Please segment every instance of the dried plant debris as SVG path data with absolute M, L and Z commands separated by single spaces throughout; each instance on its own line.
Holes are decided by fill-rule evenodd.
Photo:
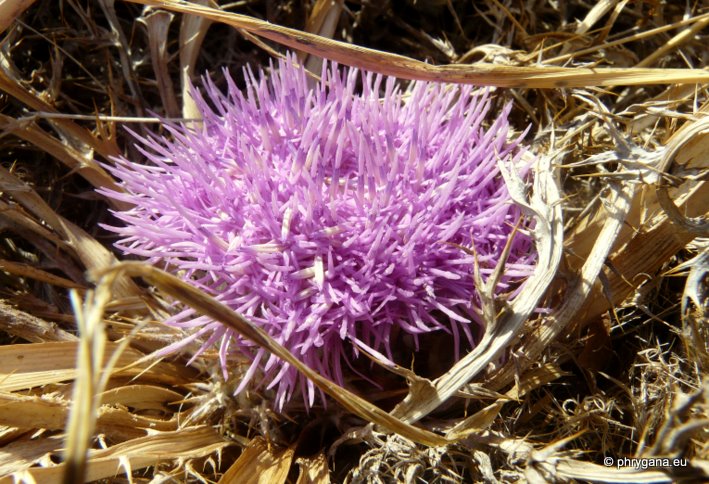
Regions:
M 223 1 L 201 0 L 5 0 L 0 9 L 0 482 L 701 482 L 709 480 L 709 213 L 709 120 L 707 54 L 709 11 L 701 2 L 388 0 L 377 2 L 341 0 Z M 451 258 L 418 261 L 449 285 L 464 277 L 467 299 L 407 291 L 397 300 L 426 314 L 428 332 L 413 332 L 417 318 L 389 311 L 397 330 L 372 334 L 335 352 L 349 352 L 340 369 L 316 368 L 336 361 L 289 341 L 266 324 L 263 293 L 254 311 L 227 302 L 216 284 L 194 284 L 215 270 L 214 250 L 205 249 L 201 266 L 181 267 L 182 258 L 142 260 L 150 247 L 131 244 L 129 230 L 116 214 L 129 213 L 162 187 L 150 182 L 142 194 L 122 182 L 157 160 L 136 138 L 162 137 L 162 154 L 204 131 L 216 141 L 215 127 L 239 121 L 239 138 L 246 140 L 254 124 L 271 128 L 269 136 L 286 137 L 287 101 L 264 113 L 284 65 L 298 66 L 299 96 L 329 105 L 348 66 L 399 79 L 388 83 L 352 78 L 347 87 L 356 100 L 367 98 L 382 120 L 354 130 L 399 147 L 424 135 L 414 128 L 424 117 L 443 131 L 474 115 L 472 96 L 483 96 L 488 115 L 475 121 L 484 135 L 502 115 L 507 130 L 490 159 L 488 182 L 503 188 L 509 198 L 473 208 L 503 220 L 492 260 L 484 244 L 463 234 L 439 251 L 460 251 L 465 266 L 444 266 Z M 445 109 L 426 109 L 400 119 L 411 135 L 389 136 L 391 93 L 399 93 L 402 107 L 420 100 L 422 80 L 435 91 L 438 82 L 467 84 L 446 90 Z M 190 312 L 235 337 L 241 351 L 229 354 L 185 329 L 164 324 Z M 328 281 L 329 260 L 298 257 L 287 268 L 317 295 Z M 387 294 L 370 295 L 372 272 L 348 274 L 363 310 L 353 324 L 387 306 Z M 382 183 L 364 181 L 360 205 L 378 200 L 383 209 L 366 215 L 385 228 Z M 320 311 L 306 298 L 297 321 L 321 329 L 338 315 Z M 359 152 L 337 138 L 357 133 L 318 130 L 309 136 L 334 143 L 324 154 Z M 300 234 L 292 224 L 281 210 L 274 234 Z M 521 248 L 511 242 L 513 233 L 535 256 L 520 274 Z M 429 176 L 435 201 L 442 198 L 451 182 Z M 184 186 L 201 171 L 184 152 Z M 315 171 L 310 185 L 282 187 L 306 196 L 317 194 Z M 274 273 L 247 280 L 265 291 L 274 285 Z M 188 230 L 185 217 L 181 231 L 218 236 L 206 223 Z M 130 257 L 116 249 L 117 236 L 104 227 L 118 227 Z M 514 153 L 517 170 L 504 161 L 506 147 L 525 146 Z M 415 249 L 435 256 L 437 240 Z M 273 138 L 282 159 L 289 156 L 287 146 Z M 224 103 L 217 93 L 227 92 L 241 103 Z M 180 217 L 180 197 L 174 196 L 172 218 Z M 257 260 L 273 269 L 274 252 Z M 179 353 L 165 353 L 188 337 Z M 470 213 L 449 204 L 451 215 Z M 180 242 L 169 250 L 190 253 Z M 472 111 L 447 109 L 459 102 Z M 262 353 L 266 371 L 253 357 Z M 244 118 L 247 108 L 262 117 Z

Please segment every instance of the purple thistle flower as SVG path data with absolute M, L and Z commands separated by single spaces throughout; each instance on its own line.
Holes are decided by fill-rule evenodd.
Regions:
M 522 172 L 520 139 L 509 140 L 508 105 L 487 130 L 482 126 L 491 104 L 487 93 L 468 86 L 415 82 L 403 93 L 392 78 L 326 64 L 319 84 L 309 88 L 307 74 L 289 56 L 267 78 L 246 70 L 247 86 L 243 94 L 227 74 L 228 92 L 224 95 L 208 80 L 205 89 L 208 99 L 197 97 L 204 124 L 195 130 L 180 126 L 167 126 L 172 137 L 137 138 L 149 165 L 118 159 L 111 171 L 120 181 L 126 193 L 103 190 L 104 195 L 133 204 L 134 208 L 115 214 L 126 226 L 108 228 L 123 237 L 116 245 L 125 253 L 143 256 L 151 263 L 178 270 L 182 277 L 255 322 L 309 366 L 335 382 L 343 385 L 346 369 L 364 347 L 393 360 L 394 334 L 409 333 L 418 344 L 418 335 L 444 330 L 450 333 L 457 353 L 462 333 L 471 344 L 482 321 L 473 278 L 473 257 L 460 246 L 475 248 L 483 276 L 491 274 L 521 214 L 510 198 L 497 166 L 500 161 Z M 280 409 L 297 393 L 302 393 L 307 407 L 315 402 L 315 387 L 288 364 L 247 342 L 227 327 L 186 309 L 168 320 L 171 325 L 192 330 L 192 335 L 161 352 L 172 352 L 201 337 L 201 352 L 218 343 L 220 360 L 226 378 L 231 354 L 239 351 L 254 360 L 236 392 L 258 378 L 275 391 L 275 406 Z M 518 232 L 498 292 L 511 292 L 534 270 L 530 236 Z

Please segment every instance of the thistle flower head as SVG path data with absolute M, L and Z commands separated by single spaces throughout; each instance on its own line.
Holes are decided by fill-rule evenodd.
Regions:
M 521 215 L 511 201 L 497 163 L 518 167 L 524 149 L 508 137 L 507 107 L 485 128 L 491 103 L 487 93 L 469 87 L 415 81 L 403 92 L 392 78 L 326 64 L 320 81 L 312 87 L 305 72 L 289 56 L 267 76 L 246 71 L 247 83 L 243 93 L 227 74 L 228 90 L 223 94 L 208 80 L 197 103 L 204 119 L 200 127 L 169 126 L 169 137 L 137 138 L 147 163 L 118 159 L 111 169 L 126 192 L 103 191 L 108 196 L 133 204 L 133 208 L 115 214 L 125 225 L 108 228 L 122 237 L 116 245 L 125 253 L 145 257 L 149 262 L 179 271 L 180 275 L 257 324 L 311 368 L 341 385 L 353 359 L 365 348 L 392 360 L 396 334 L 420 335 L 441 330 L 451 333 L 454 350 L 482 324 L 473 274 L 475 256 L 483 276 L 492 272 Z M 314 404 L 317 389 L 289 365 L 250 344 L 224 325 L 185 309 L 167 322 L 190 330 L 192 336 L 169 347 L 169 352 L 199 338 L 203 350 L 216 344 L 225 374 L 235 353 L 244 354 L 253 361 L 237 391 L 256 381 L 275 391 L 275 407 L 282 408 L 295 394 L 302 394 L 307 405 Z M 532 271 L 534 259 L 528 235 L 516 233 L 498 292 L 507 292 Z

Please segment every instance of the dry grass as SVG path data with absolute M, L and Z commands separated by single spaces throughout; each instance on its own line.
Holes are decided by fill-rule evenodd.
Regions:
M 696 482 L 709 479 L 709 303 L 708 208 L 709 124 L 707 54 L 709 11 L 698 3 L 603 1 L 590 8 L 583 2 L 492 0 L 488 2 L 390 0 L 379 2 L 300 0 L 232 2 L 222 11 L 209 1 L 189 3 L 166 0 L 29 1 L 3 0 L 0 11 L 0 337 L 0 482 L 164 481 L 225 482 L 569 482 Z M 534 219 L 541 265 L 518 298 L 507 303 L 494 300 L 491 288 L 480 283 L 488 325 L 481 344 L 437 379 L 428 380 L 404 368 L 379 369 L 393 386 L 373 395 L 338 387 L 305 367 L 249 321 L 172 276 L 138 262 L 119 263 L 98 223 L 110 221 L 109 203 L 92 190 L 115 183 L 100 165 L 121 151 L 138 158 L 122 126 L 127 123 L 139 131 L 160 130 L 151 113 L 174 118 L 196 118 L 185 82 L 207 70 L 219 81 L 220 68 L 265 63 L 288 47 L 299 50 L 304 64 L 315 70 L 323 57 L 408 79 L 446 80 L 495 86 L 499 103 L 513 100 L 512 123 L 520 130 L 531 124 L 533 148 L 541 157 L 532 195 L 514 178 L 507 179 L 515 198 Z M 231 381 L 223 381 L 210 351 L 187 367 L 184 358 L 158 362 L 146 355 L 174 340 L 177 332 L 161 324 L 174 301 L 194 306 L 295 365 L 333 399 L 327 409 L 274 414 L 267 405 L 267 396 L 252 391 L 233 397 L 238 366 Z M 603 466 L 606 457 L 655 459 L 650 466 Z M 687 465 L 666 466 L 664 460 L 677 458 Z M 541 303 L 551 311 L 541 315 L 532 311 Z M 141 4 L 165 7 L 145 11 Z

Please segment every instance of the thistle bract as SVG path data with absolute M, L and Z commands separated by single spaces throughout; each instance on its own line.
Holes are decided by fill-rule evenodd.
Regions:
M 119 158 L 111 169 L 126 192 L 103 192 L 134 207 L 115 214 L 125 225 L 108 228 L 122 237 L 117 245 L 124 253 L 142 256 L 152 263 L 170 269 L 257 324 L 309 366 L 341 385 L 352 362 L 365 348 L 390 360 L 402 333 L 417 337 L 437 330 L 451 333 L 451 351 L 457 351 L 463 339 L 470 341 L 482 322 L 473 274 L 475 256 L 483 276 L 492 273 L 510 237 L 515 237 L 498 292 L 510 292 L 534 269 L 529 235 L 513 232 L 521 211 L 512 203 L 498 167 L 499 162 L 519 171 L 523 148 L 508 136 L 508 106 L 483 126 L 492 104 L 487 93 L 468 86 L 415 82 L 402 91 L 393 78 L 327 64 L 314 84 L 291 57 L 271 67 L 270 77 L 246 70 L 246 88 L 242 93 L 228 75 L 226 94 L 207 81 L 197 103 L 204 120 L 198 127 L 168 126 L 169 137 L 136 138 L 147 161 L 141 164 Z M 258 348 L 223 325 L 186 309 L 167 322 L 189 330 L 190 336 L 164 350 L 171 352 L 198 338 L 202 343 L 201 351 L 215 344 L 225 374 L 237 352 L 253 360 L 237 391 L 256 381 L 274 391 L 274 405 L 281 409 L 295 394 L 302 394 L 307 405 L 314 404 L 317 389 L 288 364 Z

